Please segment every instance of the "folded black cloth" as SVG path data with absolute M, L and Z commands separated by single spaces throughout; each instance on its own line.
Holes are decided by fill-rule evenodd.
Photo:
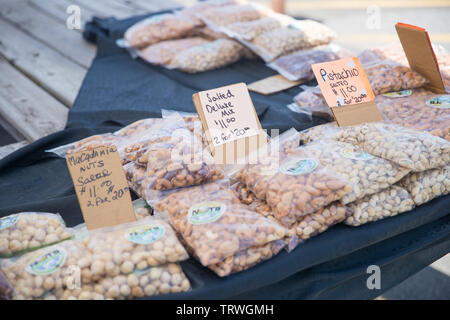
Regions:
M 191 75 L 150 65 L 139 59 L 133 60 L 125 50 L 117 47 L 114 41 L 122 36 L 127 27 L 145 16 L 123 20 L 107 19 L 95 19 L 87 25 L 84 34 L 86 39 L 97 43 L 98 53 L 83 83 L 74 105 L 70 112 L 67 126 L 65 130 L 41 139 L 10 155 L 0 161 L 0 217 L 22 211 L 36 211 L 59 212 L 70 227 L 83 222 L 81 213 L 65 160 L 44 151 L 95 134 L 113 131 L 136 120 L 148 117 L 160 117 L 161 108 L 195 112 L 191 97 L 194 92 L 239 82 L 252 82 L 275 73 L 258 60 L 244 60 L 223 68 L 199 74 Z M 248 298 L 265 299 L 345 299 L 350 298 L 373 299 L 450 251 L 450 196 L 438 198 L 407 213 L 356 228 L 338 225 L 300 245 L 291 253 L 282 252 L 274 258 L 246 271 L 222 279 L 192 259 L 181 263 L 193 286 L 193 290 L 184 293 L 154 297 L 150 299 L 244 299 Z M 322 120 L 294 113 L 285 107 L 301 89 L 293 88 L 274 95 L 266 96 L 250 93 L 263 128 L 285 130 L 292 127 L 301 130 L 322 123 Z M 367 267 L 375 264 L 381 268 L 381 290 L 369 289 L 366 284 L 368 276 Z

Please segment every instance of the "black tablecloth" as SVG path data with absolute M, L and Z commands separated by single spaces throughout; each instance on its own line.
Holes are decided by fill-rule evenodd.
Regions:
M 85 38 L 97 43 L 98 53 L 88 73 L 69 116 L 69 121 L 65 130 L 46 137 L 0 160 L 0 216 L 23 211 L 37 211 L 60 212 L 70 227 L 83 221 L 71 180 L 64 160 L 45 150 L 98 133 L 109 132 L 139 119 L 147 117 L 160 117 L 160 108 L 194 112 L 191 96 L 198 91 L 238 82 L 252 82 L 275 73 L 258 60 L 245 60 L 221 69 L 194 75 L 171 71 L 149 65 L 139 59 L 133 61 L 126 51 L 115 46 L 114 40 L 120 37 L 125 29 L 141 17 L 119 21 L 114 19 L 97 19 L 86 25 Z M 449 252 L 450 244 L 450 195 L 434 200 L 407 213 L 356 228 L 338 225 L 300 245 L 292 253 L 283 252 L 277 256 L 249 270 L 222 279 L 192 259 L 182 263 L 183 268 L 193 284 L 193 289 L 185 293 L 156 297 L 165 299 L 180 298 L 186 299 L 257 298 L 275 299 L 318 298 L 354 298 L 369 299 L 374 298 Z M 250 93 L 264 129 L 277 128 L 283 130 L 293 127 L 300 130 L 322 123 L 322 120 L 291 112 L 285 107 L 300 89 L 294 88 L 269 96 Z M 369 290 L 365 284 L 369 275 L 366 271 L 369 265 L 378 265 L 381 269 L 381 290 Z

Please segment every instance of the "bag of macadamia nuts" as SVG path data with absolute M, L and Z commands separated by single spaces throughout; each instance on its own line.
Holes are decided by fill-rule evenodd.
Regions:
M 0 257 L 3 258 L 30 251 L 68 239 L 72 237 L 72 231 L 67 227 L 59 214 L 36 212 L 22 212 L 4 217 L 0 219 Z

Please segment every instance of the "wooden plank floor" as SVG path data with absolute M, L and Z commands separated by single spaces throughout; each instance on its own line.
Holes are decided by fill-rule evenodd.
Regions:
M 82 26 L 94 16 L 105 17 L 113 16 L 120 19 L 149 12 L 178 7 L 178 3 L 173 0 L 51 0 L 0 0 L 0 118 L 8 124 L 5 128 L 20 133 L 26 140 L 7 146 L 0 146 L 0 159 L 15 150 L 42 137 L 62 129 L 65 125 L 69 108 L 72 106 L 85 75 L 95 55 L 96 47 L 82 39 L 82 30 L 72 30 L 66 27 L 66 21 L 69 15 L 66 11 L 69 5 L 78 5 L 80 9 Z

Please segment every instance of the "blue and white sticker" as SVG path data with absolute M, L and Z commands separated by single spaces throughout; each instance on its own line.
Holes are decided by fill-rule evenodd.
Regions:
M 196 225 L 211 223 L 216 221 L 221 218 L 223 214 L 226 210 L 226 205 L 220 202 L 214 201 L 210 201 L 208 202 L 204 202 L 196 204 L 191 207 L 188 212 L 187 218 L 189 223 Z
M 450 95 L 440 95 L 442 96 L 437 96 L 427 101 L 426 104 L 431 107 L 443 109 L 447 109 L 450 108 Z
M 151 224 L 146 224 L 148 225 L 143 225 L 132 227 L 126 230 L 125 234 L 125 238 L 130 241 L 137 244 L 145 245 L 150 244 L 158 240 L 164 236 L 165 232 L 165 228 L 161 225 Z
M 363 151 L 359 149 L 357 149 L 353 147 L 346 147 L 341 149 L 341 155 L 345 157 L 346 158 L 353 160 L 363 160 L 363 161 L 372 159 L 375 157 L 374 156 Z
M 17 215 L 13 216 L 8 216 L 0 219 L 0 230 L 8 228 L 16 224 L 18 220 L 19 216 Z
M 66 251 L 62 248 L 56 248 L 52 250 L 45 253 L 41 255 L 35 259 L 27 266 L 25 270 L 31 274 L 40 276 L 47 275 L 52 273 L 64 265 L 67 257 Z
M 412 94 L 412 90 L 411 89 L 407 89 L 407 90 L 396 91 L 394 92 L 390 92 L 382 94 L 383 96 L 391 98 L 398 98 L 410 96 Z

